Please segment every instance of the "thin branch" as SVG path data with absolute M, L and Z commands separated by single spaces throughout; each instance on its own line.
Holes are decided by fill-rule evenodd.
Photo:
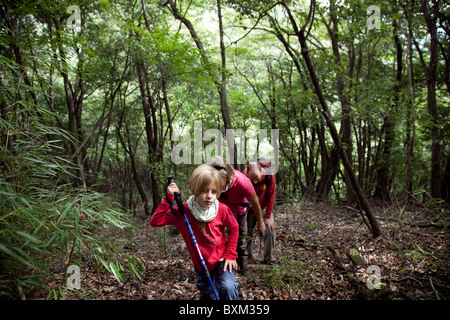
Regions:
M 276 3 L 267 9 L 260 13 L 256 22 L 253 27 L 251 27 L 247 33 L 245 35 L 238 39 L 230 43 L 226 48 L 238 42 L 247 36 L 251 31 L 255 30 L 260 21 L 267 13 L 269 11 L 279 4 L 282 4 L 282 2 L 278 2 Z

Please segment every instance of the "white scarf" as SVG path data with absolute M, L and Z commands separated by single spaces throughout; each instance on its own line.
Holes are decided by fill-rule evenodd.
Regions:
M 195 195 L 191 195 L 187 201 L 187 204 L 189 208 L 193 215 L 198 221 L 207 223 L 213 220 L 216 216 L 218 212 L 219 202 L 217 199 L 207 208 L 204 207 L 199 204 L 195 201 Z

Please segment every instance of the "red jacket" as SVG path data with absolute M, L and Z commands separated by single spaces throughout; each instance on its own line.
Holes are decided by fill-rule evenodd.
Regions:
M 266 179 L 266 172 L 264 168 L 261 168 L 261 179 L 258 183 L 253 185 L 256 193 L 259 199 L 260 207 L 261 205 L 261 210 L 266 209 L 264 217 L 266 218 L 270 218 L 273 211 L 275 196 L 275 175 L 271 172 L 270 182 L 266 185 L 265 181 Z M 247 177 L 247 168 L 244 169 L 244 173 Z M 252 212 L 252 208 L 248 211 Z
M 196 220 L 190 211 L 186 202 L 183 202 L 187 218 L 190 224 L 208 270 L 214 269 L 219 264 L 219 259 L 223 258 L 231 260 L 235 260 L 237 256 L 236 250 L 238 237 L 239 234 L 237 221 L 228 207 L 220 203 L 217 215 L 213 220 L 208 223 L 203 223 Z M 188 229 L 182 213 L 179 211 L 177 206 L 175 206 L 176 216 L 171 212 L 169 203 L 165 196 L 164 199 L 159 205 L 157 209 L 150 219 L 150 225 L 154 227 L 159 227 L 167 225 L 174 225 L 182 235 L 191 257 L 192 261 L 198 270 L 202 270 L 202 266 L 195 248 L 192 242 L 191 236 Z M 173 196 L 169 196 L 169 201 L 173 200 Z M 227 231 L 225 234 L 225 227 Z
M 243 203 L 248 203 L 247 199 L 255 193 L 255 190 L 250 180 L 241 172 L 235 169 L 234 170 L 234 178 L 230 186 L 226 192 L 226 199 L 221 196 L 218 200 L 222 203 L 229 207 L 232 212 L 236 217 L 241 215 L 245 212 L 246 208 L 238 204 Z

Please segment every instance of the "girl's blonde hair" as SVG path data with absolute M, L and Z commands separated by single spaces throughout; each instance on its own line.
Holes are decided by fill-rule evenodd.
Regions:
M 215 156 L 209 160 L 208 164 L 214 168 L 219 172 L 220 176 L 228 178 L 227 179 L 227 181 L 233 179 L 234 177 L 234 169 L 232 165 L 226 162 L 226 161 L 223 157 L 219 156 Z
M 206 164 L 202 164 L 195 169 L 190 178 L 189 183 L 189 187 L 193 195 L 199 196 L 206 187 L 212 182 L 216 185 L 217 191 L 219 194 L 221 190 L 221 179 L 219 173 L 215 168 L 211 166 Z

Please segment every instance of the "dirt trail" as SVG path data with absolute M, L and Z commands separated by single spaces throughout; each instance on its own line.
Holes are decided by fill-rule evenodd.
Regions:
M 395 206 L 372 205 L 383 229 L 383 237 L 374 240 L 357 211 L 349 207 L 335 207 L 307 202 L 302 202 L 295 205 L 278 206 L 275 211 L 276 233 L 276 265 L 251 264 L 249 274 L 245 276 L 237 274 L 240 299 L 247 300 L 269 299 L 273 300 L 300 299 L 326 300 L 331 299 L 448 299 L 450 291 L 449 235 L 448 228 L 436 228 L 438 217 L 441 224 L 449 219 L 448 212 L 432 212 L 414 207 L 401 210 Z M 146 271 L 141 280 L 131 277 L 121 285 L 110 275 L 105 274 L 100 276 L 94 272 L 85 272 L 83 288 L 74 294 L 70 293 L 68 298 L 81 299 L 123 299 L 176 300 L 199 299 L 198 291 L 195 286 L 196 278 L 183 239 L 170 227 L 156 229 L 149 226 L 148 219 L 136 218 L 137 230 L 133 231 L 130 244 L 125 248 L 128 254 L 132 254 L 142 262 Z M 257 255 L 263 253 L 259 237 L 255 238 L 254 251 Z M 376 289 L 368 290 L 371 283 Z M 372 282 L 367 284 L 369 276 Z

